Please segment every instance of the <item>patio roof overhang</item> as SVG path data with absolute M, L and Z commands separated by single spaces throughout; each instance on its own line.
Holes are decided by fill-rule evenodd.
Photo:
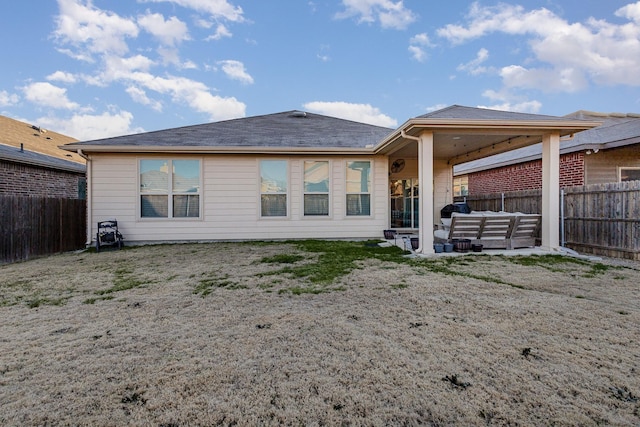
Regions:
M 402 157 L 415 157 L 417 152 L 417 138 L 424 132 L 432 132 L 434 140 L 434 159 L 444 160 L 453 165 L 470 161 L 534 144 L 541 142 L 543 135 L 558 133 L 561 138 L 601 125 L 600 122 L 592 121 L 564 119 L 554 120 L 524 120 L 520 121 L 506 120 L 489 120 L 414 118 L 406 122 L 387 137 L 374 148 L 374 153 Z

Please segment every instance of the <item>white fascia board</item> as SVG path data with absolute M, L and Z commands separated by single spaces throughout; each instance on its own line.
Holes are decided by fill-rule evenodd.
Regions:
M 327 148 L 307 147 L 236 147 L 230 146 L 218 147 L 196 146 L 115 146 L 85 145 L 87 146 L 74 146 L 60 147 L 70 151 L 75 151 L 81 150 L 85 153 L 169 153 L 176 154 L 180 153 L 191 154 L 289 154 L 293 155 L 298 154 L 329 154 L 336 155 L 343 154 L 374 155 L 373 148 L 351 148 L 331 147 Z

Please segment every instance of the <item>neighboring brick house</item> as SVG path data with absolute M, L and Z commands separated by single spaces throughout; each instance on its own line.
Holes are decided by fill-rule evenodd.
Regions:
M 59 145 L 77 141 L 76 139 L 54 132 L 44 130 L 32 125 L 5 117 L 0 116 L 0 195 L 15 195 L 66 198 L 86 198 L 86 166 L 83 158 L 76 154 L 59 149 Z
M 564 187 L 635 180 L 640 180 L 640 114 L 608 114 L 580 111 L 565 117 L 602 121 L 602 125 L 593 129 L 581 132 L 570 138 L 561 141 L 560 152 L 560 186 Z M 463 164 L 454 167 L 454 180 L 458 185 L 460 193 L 454 196 L 475 195 L 534 189 L 539 189 L 542 185 L 542 176 L 541 145 L 535 145 Z

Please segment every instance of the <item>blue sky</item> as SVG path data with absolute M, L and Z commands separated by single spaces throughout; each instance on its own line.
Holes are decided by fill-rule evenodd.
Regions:
M 407 119 L 453 104 L 562 116 L 578 110 L 640 113 L 640 1 L 616 0 L 568 0 L 448 2 L 417 0 L 126 0 L 30 0 L 5 2 L 0 7 L 0 42 L 5 57 L 0 68 L 0 114 L 85 140 L 298 109 L 395 128 Z

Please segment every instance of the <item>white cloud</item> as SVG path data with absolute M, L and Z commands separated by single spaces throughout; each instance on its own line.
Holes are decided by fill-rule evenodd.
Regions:
M 627 5 L 619 9 L 615 13 L 615 15 L 621 17 L 629 19 L 634 21 L 640 25 L 640 1 L 637 2 Z
M 426 51 L 422 48 L 418 46 L 411 45 L 407 48 L 410 53 L 412 58 L 418 62 L 422 62 L 426 61 L 427 57 Z
M 162 14 L 158 13 L 148 13 L 139 17 L 138 22 L 142 28 L 160 40 L 161 43 L 166 46 L 174 46 L 185 40 L 189 40 L 190 38 L 187 25 L 174 16 L 166 20 Z
M 64 83 L 74 83 L 78 80 L 77 79 L 75 75 L 71 73 L 61 71 L 57 71 L 47 76 L 46 79 L 50 81 L 56 81 Z
M 124 111 L 114 113 L 105 112 L 99 115 L 76 114 L 67 119 L 56 117 L 48 116 L 38 119 L 37 122 L 41 126 L 83 141 L 143 132 L 142 128 L 131 128 L 133 116 L 130 112 Z
M 489 53 L 487 49 L 482 48 L 477 52 L 476 58 L 465 64 L 461 64 L 456 68 L 460 71 L 467 71 L 472 75 L 476 75 L 484 73 L 487 71 L 487 68 L 480 65 L 487 61 L 489 57 Z
M 237 80 L 244 84 L 254 84 L 254 79 L 246 71 L 243 63 L 239 61 L 233 60 L 224 60 L 217 63 L 221 66 L 223 71 L 229 78 L 233 80 Z
M 374 23 L 378 21 L 382 28 L 405 29 L 417 19 L 413 12 L 405 7 L 402 0 L 395 1 L 391 0 L 341 0 L 345 10 L 334 15 L 338 19 L 342 19 L 355 17 L 359 23 Z
M 542 104 L 536 100 L 524 100 L 510 93 L 509 91 L 505 90 L 498 92 L 492 90 L 488 90 L 483 93 L 483 96 L 489 99 L 495 103 L 491 105 L 478 105 L 478 108 L 485 108 L 504 111 L 509 111 L 527 113 L 538 113 L 542 107 Z
M 546 92 L 565 92 L 570 93 L 577 92 L 587 87 L 588 83 L 584 75 L 580 70 L 572 68 L 558 69 L 528 69 L 521 66 L 512 65 L 512 66 L 503 67 L 500 72 L 505 88 L 539 89 Z
M 82 57 L 87 58 L 92 53 L 109 53 L 123 54 L 128 52 L 127 37 L 137 37 L 139 29 L 133 20 L 121 17 L 114 13 L 97 9 L 89 1 L 86 6 L 79 0 L 58 0 L 60 12 L 56 19 L 56 27 L 54 34 L 58 42 L 71 45 L 77 48 L 75 52 L 69 49 L 62 49 L 61 52 L 70 52 L 75 58 Z
M 86 83 L 99 86 L 105 86 L 113 82 L 124 80 L 128 80 L 133 73 L 138 72 L 148 72 L 156 63 L 149 58 L 142 55 L 137 55 L 130 57 L 108 56 L 103 57 L 103 65 L 104 69 L 101 72 L 94 75 L 83 75 L 83 78 Z
M 62 109 L 74 110 L 79 108 L 79 104 L 76 103 L 69 100 L 66 94 L 67 90 L 53 85 L 47 82 L 35 82 L 23 87 L 24 97 L 29 101 L 41 107 L 48 107 Z
M 419 33 L 421 34 L 417 34 L 410 39 L 410 43 L 425 46 L 432 46 L 432 44 L 427 34 L 425 33 Z
M 161 77 L 152 72 L 152 68 L 171 65 L 181 70 L 198 68 L 197 64 L 190 60 L 184 61 L 180 59 L 179 45 L 190 39 L 187 25 L 176 17 L 166 18 L 161 14 L 148 11 L 136 19 L 123 17 L 111 12 L 96 8 L 90 0 L 58 0 L 60 12 L 56 19 L 56 27 L 54 34 L 59 50 L 76 59 L 88 62 L 99 62 L 99 69 L 75 76 L 87 84 L 105 87 L 118 83 L 123 85 L 128 95 L 136 102 L 159 111 L 166 99 L 153 99 L 159 96 L 169 97 L 171 101 L 185 105 L 194 111 L 207 114 L 210 120 L 219 120 L 245 116 L 246 105 L 235 98 L 218 96 L 202 82 L 186 78 L 172 76 L 166 73 Z M 171 3 L 208 15 L 208 20 L 212 22 L 224 21 L 244 22 L 242 8 L 231 5 L 227 0 L 166 0 Z M 51 85 L 31 87 L 29 100 L 58 108 L 79 109 L 78 104 L 69 101 L 64 90 Z M 142 54 L 127 56 L 129 51 L 128 40 L 138 38 L 140 28 L 145 30 L 160 40 L 161 46 L 156 49 L 159 59 L 152 59 Z M 253 79 L 239 62 L 224 62 L 222 68 L 229 77 L 247 83 L 252 83 Z M 231 35 L 222 23 L 218 23 L 218 37 L 226 37 Z M 55 73 L 48 77 L 56 81 L 68 80 L 68 76 L 61 73 Z M 140 52 L 149 52 L 148 46 L 141 45 L 136 49 Z M 197 15 L 195 19 L 202 26 L 205 21 Z M 148 0 L 148 2 L 161 2 L 165 0 Z M 59 96 L 51 96 L 56 89 Z
M 424 48 L 433 46 L 427 34 L 422 32 L 421 34 L 417 34 L 410 39 L 410 45 L 408 49 L 413 59 L 419 62 L 424 62 L 427 58 L 426 52 Z
M 307 110 L 321 114 L 374 125 L 388 127 L 396 127 L 398 121 L 382 113 L 379 109 L 367 104 L 358 104 L 342 102 L 328 102 L 316 101 L 306 103 L 303 107 Z
M 238 6 L 234 6 L 226 0 L 139 0 L 140 2 L 159 3 L 163 2 L 173 3 L 182 7 L 194 10 L 198 12 L 204 13 L 209 15 L 215 19 L 223 19 L 234 22 L 243 22 L 244 20 L 242 7 Z
M 431 112 L 443 109 L 449 106 L 450 105 L 444 104 L 437 104 L 426 108 L 427 113 L 428 112 Z
M 162 111 L 162 106 L 161 102 L 154 100 L 150 99 L 147 95 L 145 91 L 137 87 L 133 86 L 129 86 L 126 91 L 134 101 L 140 104 L 148 106 L 157 111 Z
M 222 97 L 211 94 L 209 88 L 201 82 L 181 77 L 161 77 L 155 76 L 149 73 L 135 72 L 127 76 L 126 80 L 133 82 L 149 90 L 152 90 L 160 94 L 165 94 L 171 96 L 172 101 L 187 105 L 196 111 L 208 114 L 211 120 L 221 120 L 241 117 L 245 116 L 246 105 L 238 100 L 234 97 Z
M 637 23 L 640 16 L 640 1 L 617 10 L 616 15 L 636 22 L 619 25 L 591 18 L 582 23 L 570 23 L 544 8 L 528 11 L 522 7 L 502 3 L 492 7 L 484 7 L 476 2 L 470 8 L 467 25 L 448 25 L 436 31 L 438 35 L 456 44 L 479 38 L 491 33 L 501 33 L 509 35 L 527 37 L 534 56 L 531 62 L 539 62 L 527 69 L 519 65 L 500 66 L 505 85 L 512 87 L 533 88 L 550 91 L 573 92 L 586 88 L 591 82 L 601 85 L 620 85 L 640 86 L 640 74 L 636 72 L 640 67 L 640 27 Z
M 220 40 L 223 38 L 228 38 L 232 37 L 232 34 L 226 26 L 222 24 L 219 24 L 216 29 L 215 33 L 209 36 L 205 39 L 206 41 L 215 40 Z
M 536 114 L 540 111 L 542 104 L 537 101 L 525 101 L 527 102 L 515 103 L 511 103 L 507 102 L 498 104 L 490 105 L 478 105 L 477 108 L 482 108 L 505 111 Z
M 19 101 L 19 97 L 15 94 L 11 94 L 6 91 L 2 90 L 4 91 L 0 91 L 0 107 L 12 106 L 13 105 L 17 104 Z

